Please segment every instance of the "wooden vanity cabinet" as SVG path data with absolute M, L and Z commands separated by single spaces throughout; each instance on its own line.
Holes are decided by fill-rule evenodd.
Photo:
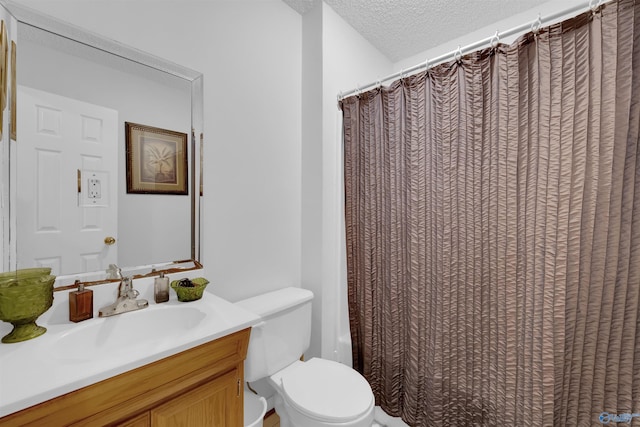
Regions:
M 155 408 L 150 411 L 150 425 L 157 427 L 190 426 L 230 426 L 243 425 L 242 416 L 238 419 L 235 401 L 237 397 L 237 372 L 234 370 L 198 387 Z
M 117 425 L 120 427 L 146 427 L 150 426 L 151 420 L 150 422 L 151 417 L 150 412 L 147 411 L 140 415 L 133 418 Z
M 249 340 L 250 328 L 246 329 L 86 387 L 7 416 L 0 419 L 0 426 L 88 426 L 155 427 L 186 426 L 243 427 L 243 365 Z

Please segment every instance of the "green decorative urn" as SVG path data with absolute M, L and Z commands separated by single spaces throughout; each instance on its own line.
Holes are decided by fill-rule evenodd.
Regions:
M 1 343 L 13 343 L 28 340 L 40 336 L 46 332 L 46 328 L 36 325 L 36 319 L 50 308 L 53 302 L 53 287 L 56 276 L 50 275 L 51 268 L 30 268 L 0 274 L 0 320 L 13 324 L 13 330 L 1 339 Z

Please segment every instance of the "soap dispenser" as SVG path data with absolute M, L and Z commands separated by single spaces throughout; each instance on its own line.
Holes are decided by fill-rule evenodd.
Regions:
M 69 320 L 73 322 L 78 322 L 89 319 L 93 317 L 93 291 L 88 289 L 84 289 L 84 284 L 75 281 L 78 285 L 78 289 L 69 293 Z
M 155 278 L 154 285 L 154 299 L 156 303 L 161 303 L 169 301 L 169 278 L 165 276 L 162 271 L 159 276 L 159 277 Z

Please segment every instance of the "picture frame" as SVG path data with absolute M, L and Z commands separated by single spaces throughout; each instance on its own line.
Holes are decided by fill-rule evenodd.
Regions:
M 127 193 L 144 194 L 188 195 L 188 168 L 187 145 L 187 134 L 135 123 L 125 122 L 126 156 Z

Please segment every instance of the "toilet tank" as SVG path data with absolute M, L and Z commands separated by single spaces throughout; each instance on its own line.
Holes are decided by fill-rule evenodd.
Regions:
M 252 329 L 247 356 L 245 363 L 245 380 L 251 382 L 271 375 L 298 360 L 309 347 L 311 330 L 311 306 L 313 295 L 311 291 L 299 288 L 290 287 L 263 294 L 235 303 L 247 310 L 256 314 L 261 317 L 261 322 Z

